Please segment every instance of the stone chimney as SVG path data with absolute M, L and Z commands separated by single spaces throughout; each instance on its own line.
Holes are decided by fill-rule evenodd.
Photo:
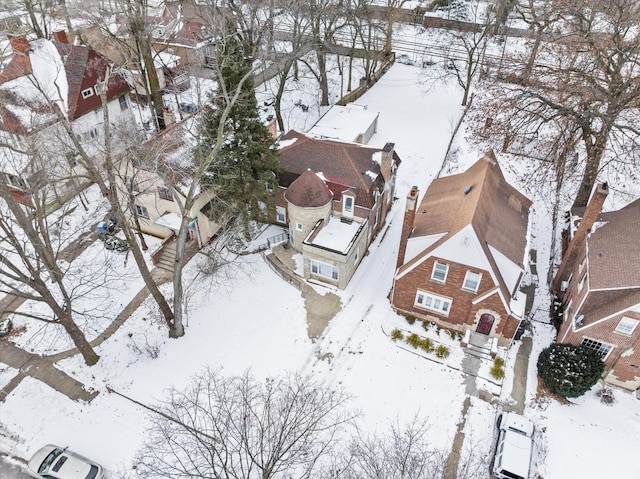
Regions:
M 399 248 L 396 269 L 404 264 L 407 241 L 410 234 L 413 228 L 415 214 L 418 204 L 419 191 L 417 186 L 413 186 L 407 196 L 406 202 Z
M 62 43 L 68 44 L 68 38 L 66 33 L 63 29 L 59 31 L 53 32 L 52 36 L 52 40 L 57 42 Z
M 561 291 L 562 282 L 566 281 L 570 275 L 572 271 L 579 253 L 581 250 L 587 237 L 600 214 L 604 202 L 608 194 L 608 187 L 607 182 L 595 185 L 588 203 L 575 233 L 570 241 L 554 279 L 553 284 L 553 290 L 557 292 Z
M 14 52 L 14 53 L 18 54 L 22 53 L 23 55 L 30 47 L 29 42 L 24 35 L 19 36 L 7 35 L 7 37 Z
M 381 159 L 380 170 L 385 182 L 389 182 L 391 178 L 392 169 L 394 152 L 394 143 L 386 143 L 381 153 Z

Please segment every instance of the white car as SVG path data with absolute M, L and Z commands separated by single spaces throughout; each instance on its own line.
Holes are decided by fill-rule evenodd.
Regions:
M 34 454 L 28 463 L 27 468 L 30 475 L 36 478 L 57 479 L 105 479 L 103 468 L 99 465 L 80 455 L 72 452 L 66 448 L 62 448 L 54 445 L 48 445 L 43 447 Z
M 533 439 L 534 425 L 530 420 L 521 415 L 512 412 L 508 412 L 501 415 L 498 421 L 498 436 L 493 471 L 494 479 L 528 479 L 533 448 Z

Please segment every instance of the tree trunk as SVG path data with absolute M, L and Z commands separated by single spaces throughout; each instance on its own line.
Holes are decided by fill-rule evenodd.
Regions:
M 581 182 L 572 207 L 585 207 L 589 200 L 591 193 L 596 182 L 601 160 L 606 148 L 607 140 L 611 128 L 606 125 L 598 132 L 594 133 L 587 129 L 583 129 L 582 137 L 586 147 L 586 157 L 584 170 Z
M 184 291 L 182 281 L 184 264 L 184 260 L 186 252 L 186 239 L 189 228 L 189 221 L 187 216 L 188 212 L 186 204 L 181 216 L 181 223 L 176 242 L 176 253 L 175 258 L 173 279 L 174 301 L 174 328 L 170 333 L 170 337 L 175 338 L 181 337 L 185 335 L 183 317 L 183 303 Z
M 286 61 L 280 74 L 280 80 L 278 85 L 278 89 L 274 98 L 274 106 L 278 127 L 281 131 L 285 131 L 285 126 L 284 121 L 282 116 L 281 103 L 282 98 L 285 90 L 287 77 L 292 66 L 294 61 L 292 58 Z
M 525 84 L 528 84 L 535 60 L 536 59 L 541 42 L 542 32 L 541 27 L 535 28 L 535 37 L 534 42 L 523 73 L 523 80 Z
M 328 81 L 326 67 L 326 54 L 323 45 L 320 45 L 316 52 L 318 64 L 319 74 L 319 82 L 321 90 L 321 106 L 328 106 L 329 102 Z
M 60 323 L 71 338 L 74 344 L 83 358 L 86 365 L 91 366 L 96 364 L 100 358 L 86 338 L 84 334 L 75 323 L 68 313 L 64 312 L 58 318 Z

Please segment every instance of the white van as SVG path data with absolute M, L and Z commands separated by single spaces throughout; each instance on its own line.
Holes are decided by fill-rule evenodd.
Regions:
M 510 412 L 501 415 L 498 421 L 498 438 L 494 463 L 493 471 L 495 479 L 528 479 L 533 447 L 533 438 L 534 426 L 532 422 L 523 416 Z

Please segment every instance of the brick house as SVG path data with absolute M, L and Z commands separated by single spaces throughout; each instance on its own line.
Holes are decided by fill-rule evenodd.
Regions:
M 554 280 L 553 287 L 563 304 L 563 321 L 557 337 L 558 342 L 585 345 L 601 354 L 606 366 L 605 381 L 632 391 L 640 389 L 640 271 L 637 267 L 640 263 L 640 198 L 618 210 L 602 213 L 601 209 L 609 190 L 606 183 L 595 186 L 586 208 L 572 211 L 569 232 L 569 242 Z
M 441 326 L 471 335 L 481 334 L 505 345 L 513 336 L 524 315 L 525 307 L 525 295 L 519 289 L 525 269 L 529 238 L 529 212 L 531 201 L 506 182 L 493 152 L 488 152 L 465 172 L 435 179 L 428 188 L 422 200 L 418 203 L 419 192 L 416 186 L 408 194 L 391 299 L 392 307 L 398 312 L 436 323 Z
M 104 148 L 104 117 L 99 89 L 110 68 L 109 63 L 95 51 L 83 45 L 69 45 L 65 32 L 55 32 L 53 40 L 39 39 L 30 41 L 24 36 L 8 36 L 14 55 L 0 74 L 0 144 L 4 146 L 0 159 L 0 171 L 10 180 L 7 184 L 23 197 L 23 203 L 30 204 L 33 191 L 42 189 L 40 196 L 56 198 L 74 194 L 80 184 L 87 184 L 86 171 L 78 161 L 77 147 L 65 130 L 61 118 L 66 119 L 76 139 L 89 156 L 98 155 Z M 116 154 L 138 139 L 129 96 L 129 85 L 117 74 L 111 74 L 107 87 L 107 106 L 112 133 L 111 149 Z
M 289 244 L 297 251 L 303 254 L 304 278 L 318 280 L 341 288 L 345 288 L 366 252 L 369 245 L 383 225 L 393 200 L 396 170 L 400 162 L 392 143 L 387 143 L 383 149 L 373 148 L 357 144 L 315 138 L 296 131 L 291 131 L 280 139 L 280 162 L 282 170 L 279 176 L 279 189 L 276 193 L 275 223 L 289 226 Z

